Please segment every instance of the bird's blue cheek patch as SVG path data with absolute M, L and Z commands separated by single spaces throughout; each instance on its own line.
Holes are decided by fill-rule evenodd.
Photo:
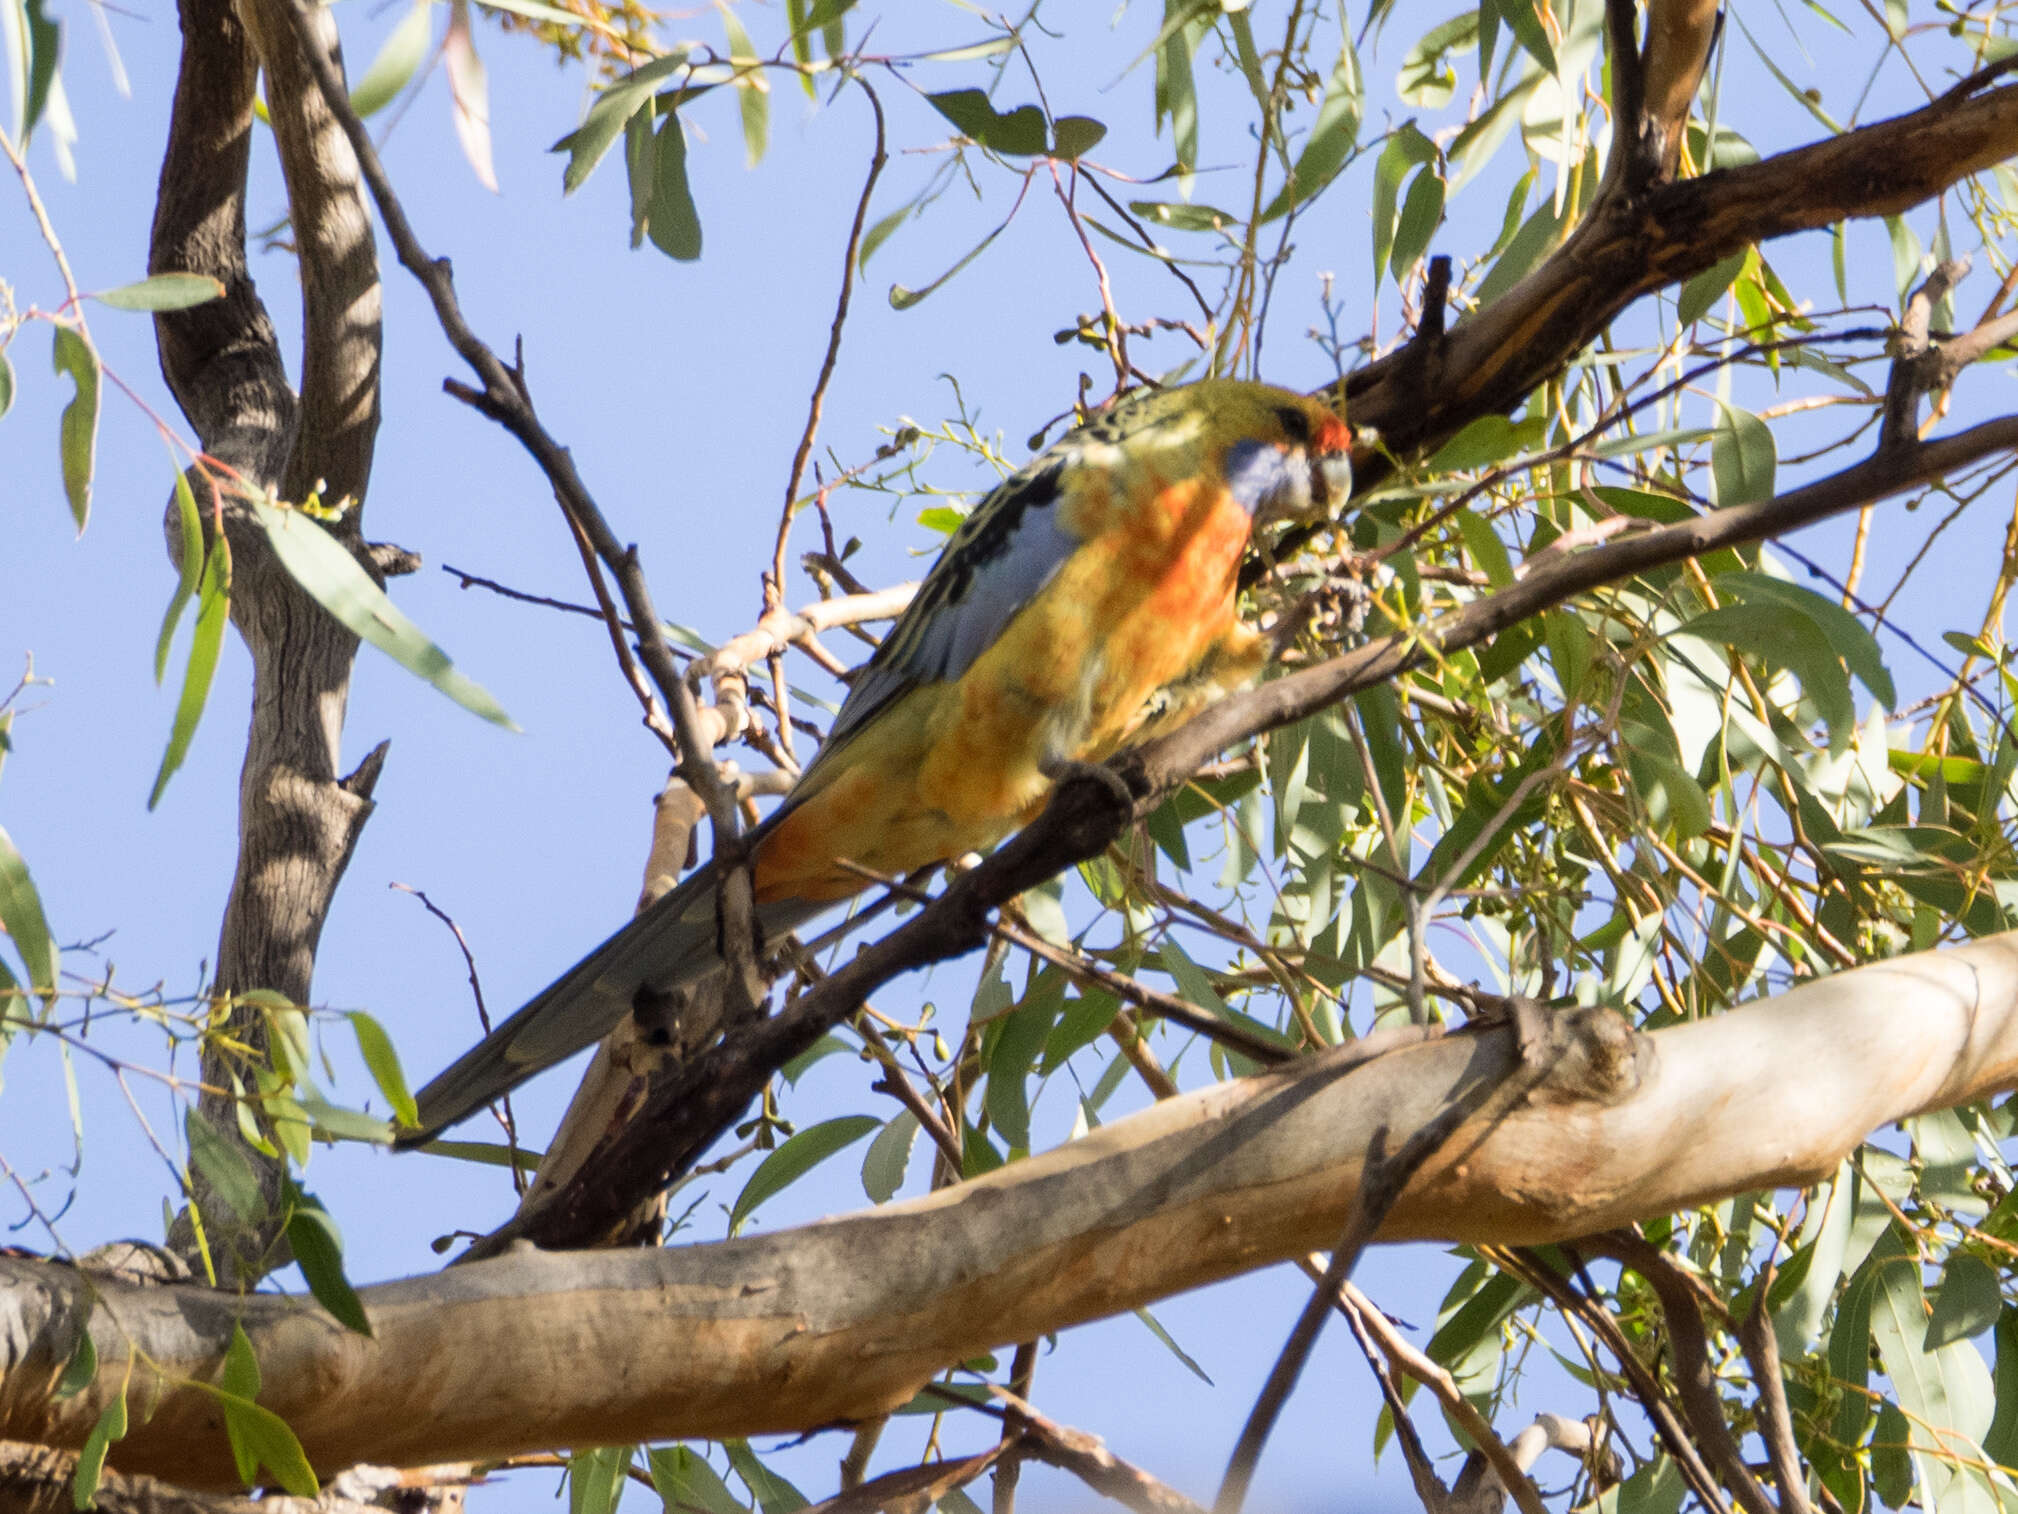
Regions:
M 1291 484 L 1290 470 L 1282 450 L 1271 443 L 1252 439 L 1241 439 L 1227 448 L 1224 469 L 1230 492 L 1236 501 L 1251 515 L 1256 514 Z

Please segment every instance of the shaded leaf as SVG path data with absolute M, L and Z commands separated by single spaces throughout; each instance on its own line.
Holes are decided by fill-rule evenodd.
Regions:
M 335 1222 L 320 1201 L 307 1193 L 298 1193 L 286 1227 L 286 1235 L 296 1261 L 313 1296 L 344 1326 L 368 1338 L 373 1333 L 364 1309 L 343 1268 L 341 1235 Z
M 1930 1353 L 1954 1342 L 1971 1340 L 1995 1327 L 2003 1308 L 1998 1275 L 1985 1261 L 1969 1252 L 1951 1253 L 1942 1271 L 1941 1280 L 1928 1320 L 1922 1348 Z
M 870 1145 L 863 1164 L 862 1180 L 865 1193 L 875 1205 L 888 1202 L 902 1186 L 920 1126 L 916 1115 L 906 1108 L 884 1125 Z
M 677 113 L 668 113 L 656 133 L 651 201 L 646 228 L 652 244 L 677 261 L 695 261 L 701 256 L 702 231 L 687 174 L 684 132 Z
M 740 118 L 746 147 L 746 165 L 753 168 L 760 163 L 767 149 L 769 125 L 768 101 L 769 83 L 761 69 L 752 68 L 736 77 Z M 755 48 L 732 5 L 722 5 L 721 12 L 731 60 L 735 64 L 754 63 L 757 59 Z
M 0 926 L 12 939 L 29 976 L 30 986 L 42 995 L 46 1006 L 53 1006 L 57 992 L 60 961 L 58 949 L 49 928 L 39 896 L 24 859 L 4 829 L 0 827 Z
M 415 0 L 408 13 L 385 39 L 365 74 L 350 90 L 350 103 L 360 118 L 367 118 L 391 103 L 408 84 L 426 56 L 431 35 L 432 0 Z
M 1771 429 L 1758 417 L 1745 409 L 1720 402 L 1721 421 L 1712 436 L 1712 501 L 1720 508 L 1770 499 L 1774 491 L 1776 444 Z
M 230 586 L 230 556 L 228 542 L 220 536 L 203 561 L 198 612 L 182 685 L 169 736 L 147 804 L 151 811 L 158 803 L 170 778 L 183 762 L 200 720 L 221 651 L 228 619 Z
M 1139 1307 L 1132 1312 L 1184 1367 L 1209 1386 L 1214 1386 L 1213 1380 L 1200 1364 L 1182 1348 L 1176 1340 L 1147 1307 Z
M 43 0 L 6 0 L 0 7 L 0 31 L 5 31 L 6 51 L 13 68 L 13 133 L 19 149 L 24 152 L 45 110 L 55 83 L 61 46 L 60 25 L 43 14 Z M 59 142 L 64 134 L 60 119 L 55 126 Z
M 257 1176 L 243 1152 L 224 1137 L 193 1103 L 185 1110 L 185 1130 L 191 1166 L 207 1180 L 211 1189 L 241 1220 L 253 1225 L 264 1215 L 266 1207 Z
M 1321 193 L 1339 173 L 1357 143 L 1363 108 L 1363 87 L 1357 54 L 1341 8 L 1341 45 L 1312 129 L 1303 142 L 1288 179 L 1259 218 L 1266 224 Z
M 734 1496 L 720 1477 L 701 1454 L 684 1445 L 649 1449 L 647 1460 L 653 1484 L 669 1514 L 678 1514 L 682 1511 L 700 1510 L 707 1514 L 746 1514 L 749 1506 Z
M 550 151 L 569 153 L 569 162 L 563 176 L 564 192 L 572 193 L 590 174 L 636 112 L 647 105 L 660 83 L 685 68 L 688 49 L 679 47 L 612 83 L 596 100 L 577 129 L 557 141 Z
M 398 1119 L 409 1126 L 418 1125 L 417 1107 L 410 1092 L 391 1038 L 373 1017 L 362 1011 L 351 1011 L 348 1015 L 361 1055 L 379 1090 Z
M 1147 221 L 1176 230 L 1191 231 L 1223 231 L 1242 224 L 1240 218 L 1211 205 L 1134 201 L 1129 205 L 1132 212 Z
M 790 1185 L 819 1164 L 876 1130 L 883 1123 L 870 1115 L 854 1115 L 834 1118 L 801 1130 L 770 1152 L 754 1171 L 731 1210 L 729 1225 L 732 1234 L 765 1201 Z
M 1035 105 L 1024 104 L 1006 113 L 997 113 L 986 92 L 972 87 L 926 95 L 926 100 L 964 135 L 984 147 L 1006 155 L 1037 156 L 1047 152 L 1047 133 L 1043 112 Z M 1067 118 L 1084 122 L 1086 118 Z
M 732 1439 L 721 1442 L 733 1468 L 755 1496 L 763 1514 L 793 1514 L 807 1504 L 806 1498 L 790 1481 L 766 1467 L 750 1448 L 746 1440 Z
M 164 678 L 172 642 L 181 614 L 200 584 L 204 554 L 200 515 L 186 475 L 179 470 L 175 473 L 174 492 L 180 541 L 178 583 L 164 616 L 156 642 L 154 674 L 157 685 Z
M 96 1376 L 98 1359 L 94 1341 L 89 1331 L 88 1311 L 81 1327 L 78 1342 L 51 1396 L 54 1401 L 61 1401 L 75 1396 L 89 1386 Z
M 80 535 L 88 522 L 99 408 L 100 368 L 96 354 L 81 334 L 67 325 L 55 324 L 53 328 L 53 367 L 56 372 L 70 376 L 76 393 L 63 410 L 59 425 L 59 447 L 65 494 Z
M 616 1507 L 624 1486 L 626 1473 L 636 1448 L 630 1445 L 579 1449 L 571 1454 L 567 1461 L 570 1514 L 610 1514 Z
M 73 1507 L 81 1511 L 93 1507 L 110 1444 L 126 1436 L 128 1425 L 125 1385 L 122 1381 L 119 1392 L 105 1404 L 80 1450 L 73 1481 Z
M 93 298 L 110 307 L 138 311 L 168 311 L 184 309 L 223 298 L 226 292 L 223 284 L 211 276 L 188 273 L 161 273 L 138 282 L 98 293 Z
M 1052 155 L 1062 159 L 1077 159 L 1093 149 L 1107 134 L 1107 127 L 1096 119 L 1082 116 L 1059 117 L 1053 124 L 1052 137 Z
M 278 508 L 255 499 L 253 507 L 283 565 L 295 580 L 349 629 L 468 710 L 497 725 L 517 729 L 508 716 L 483 688 L 458 671 L 446 654 L 420 631 L 393 603 L 343 546 L 302 510 Z

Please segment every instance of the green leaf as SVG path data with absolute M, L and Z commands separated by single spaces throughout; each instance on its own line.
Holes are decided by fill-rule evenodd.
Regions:
M 1098 120 L 1082 116 L 1067 116 L 1057 118 L 1052 127 L 1052 155 L 1060 159 L 1075 160 L 1092 150 L 1107 134 L 1108 128 Z
M 431 15 L 433 0 L 415 0 L 408 13 L 383 42 L 366 73 L 350 90 L 350 103 L 360 118 L 367 118 L 391 103 L 410 81 L 426 56 L 431 36 Z
M 1388 265 L 1396 224 L 1401 183 L 1410 168 L 1433 163 L 1437 155 L 1437 146 L 1410 121 L 1392 132 L 1376 161 L 1372 213 L 1374 270 L 1376 280 L 1382 277 Z
M 1770 428 L 1759 417 L 1744 409 L 1720 402 L 1721 422 L 1714 431 L 1712 441 L 1712 498 L 1719 508 L 1762 501 L 1773 496 L 1777 446 Z
M 906 1108 L 884 1125 L 870 1145 L 862 1169 L 863 1189 L 872 1202 L 879 1205 L 889 1201 L 902 1186 L 920 1127 L 917 1117 Z
M 1179 231 L 1224 231 L 1242 224 L 1240 218 L 1210 205 L 1134 201 L 1129 205 L 1132 212 L 1147 221 Z
M 249 1224 L 256 1223 L 266 1212 L 258 1178 L 244 1153 L 224 1137 L 193 1103 L 185 1111 L 185 1131 L 191 1164 L 208 1182 L 212 1190 L 242 1220 Z
M 1956 1341 L 1969 1341 L 1995 1327 L 2003 1308 L 1998 1273 L 1979 1257 L 1959 1250 L 1948 1258 L 1926 1327 L 1922 1350 L 1933 1352 Z
M 235 1323 L 216 1387 L 223 1392 L 250 1401 L 256 1399 L 262 1384 L 258 1363 L 241 1323 Z
M 1425 165 L 1416 174 L 1403 201 L 1390 257 L 1390 269 L 1398 282 L 1404 280 L 1417 261 L 1424 256 L 1441 218 L 1445 199 L 1445 186 L 1432 165 Z
M 0 351 L 0 417 L 4 417 L 11 407 L 15 391 L 15 381 L 12 366 L 4 351 Z
M 392 1040 L 380 1024 L 365 1011 L 350 1011 L 348 1015 L 360 1054 L 377 1087 L 398 1119 L 409 1127 L 418 1125 L 417 1107 L 409 1090 Z
M 223 298 L 226 292 L 224 284 L 211 276 L 187 273 L 163 273 L 91 296 L 106 305 L 118 309 L 138 311 L 170 311 L 188 308 Z
M 858 1115 L 833 1118 L 800 1131 L 778 1146 L 756 1168 L 732 1208 L 728 1226 L 734 1233 L 759 1205 L 805 1175 L 811 1169 L 874 1131 L 883 1123 L 872 1116 Z
M 60 957 L 27 865 L 4 828 L 0 828 L 0 926 L 12 939 L 29 976 L 30 986 L 43 996 L 45 1006 L 53 1007 L 57 995 Z
M 636 1449 L 631 1445 L 579 1449 L 568 1458 L 569 1514 L 612 1514 L 623 1491 L 626 1473 Z
M 1515 286 L 1556 243 L 1563 230 L 1563 220 L 1558 217 L 1551 203 L 1545 203 L 1522 224 L 1479 286 L 1476 297 L 1479 307 L 1489 305 Z
M 250 1485 L 257 1480 L 259 1466 L 266 1467 L 283 1490 L 299 1498 L 315 1498 L 320 1492 L 319 1484 L 294 1433 L 279 1416 L 257 1404 L 223 1391 L 211 1390 L 223 1410 L 227 1432 L 243 1481 Z
M 1187 1369 L 1209 1386 L 1216 1386 L 1211 1378 L 1197 1361 L 1187 1353 L 1147 1307 L 1138 1307 L 1133 1312 L 1167 1350 Z
M 56 372 L 71 377 L 76 392 L 62 413 L 59 428 L 61 466 L 66 496 L 80 535 L 88 522 L 99 407 L 100 367 L 96 353 L 78 331 L 58 323 L 54 325 L 53 366 Z
M 1008 225 L 1006 220 L 988 234 L 947 271 L 922 288 L 914 290 L 893 282 L 888 295 L 889 302 L 894 309 L 903 310 L 911 308 L 935 292 L 977 259 Z
M 1356 51 L 1341 8 L 1341 46 L 1310 133 L 1303 143 L 1288 179 L 1263 212 L 1261 223 L 1270 222 L 1321 193 L 1340 172 L 1357 143 L 1363 108 L 1363 83 Z
M 1677 297 L 1677 320 L 1680 325 L 1687 326 L 1700 319 L 1729 290 L 1751 254 L 1751 249 L 1747 247 L 1692 277 L 1684 283 Z
M 1729 593 L 1749 603 L 1784 604 L 1813 622 L 1852 674 L 1889 710 L 1897 706 L 1896 690 L 1878 642 L 1864 622 L 1834 599 L 1793 583 L 1758 572 L 1744 571 L 1719 574 L 1713 581 L 1720 595 Z
M 97 1373 L 98 1359 L 94 1342 L 90 1332 L 88 1312 L 80 1330 L 78 1342 L 51 1396 L 54 1401 L 61 1401 L 75 1396 L 89 1386 Z
M 204 553 L 200 515 L 186 475 L 179 470 L 175 473 L 174 490 L 180 539 L 180 566 L 178 583 L 164 616 L 156 644 L 154 674 L 157 686 L 164 677 L 174 634 L 182 612 L 198 588 L 202 574 Z
M 19 149 L 24 152 L 46 107 L 55 80 L 61 48 L 60 26 L 43 14 L 42 0 L 5 0 L 0 5 L 0 29 L 6 33 L 6 52 L 13 67 L 14 133 Z
M 1407 103 L 1435 111 L 1449 103 L 1457 83 L 1456 74 L 1448 55 L 1459 48 L 1469 48 L 1477 41 L 1481 18 L 1480 11 L 1474 10 L 1459 15 L 1437 25 L 1423 35 L 1404 57 L 1396 87 L 1397 95 Z
M 1047 152 L 1047 132 L 1043 112 L 1035 105 L 1024 104 L 1007 113 L 997 113 L 984 90 L 969 88 L 926 95 L 927 101 L 962 133 L 983 147 L 1009 156 L 1039 156 Z M 1099 122 L 1086 122 L 1086 118 L 1066 118 L 1086 124 L 1075 129 L 1083 133 L 1087 124 L 1098 128 Z M 1097 142 L 1104 131 L 1102 127 L 1092 140 Z
M 514 1154 L 511 1149 L 499 1143 L 443 1140 L 434 1140 L 420 1148 L 430 1155 L 490 1166 L 505 1167 L 512 1165 Z M 543 1152 L 520 1146 L 515 1153 L 519 1169 L 526 1172 L 535 1172 L 543 1159 Z M 388 1126 L 385 1138 L 389 1140 L 391 1132 Z
M 609 85 L 592 106 L 579 127 L 555 143 L 550 151 L 569 153 L 569 162 L 563 176 L 564 193 L 572 193 L 587 178 L 636 112 L 647 106 L 660 83 L 685 67 L 689 50 L 678 47 Z
M 1013 1149 L 1027 1150 L 1029 1146 L 1029 1092 L 1026 1080 L 1047 1039 L 1063 1000 L 1064 978 L 1055 972 L 1047 974 L 1025 996 L 1023 1002 L 990 1026 L 985 1104 L 991 1122 Z
M 497 725 L 517 730 L 510 718 L 483 688 L 456 670 L 448 656 L 406 617 L 339 543 L 304 511 L 278 508 L 256 499 L 252 505 L 280 560 L 297 582 L 349 629 L 468 710 Z
M 676 113 L 667 113 L 656 134 L 652 193 L 647 221 L 648 234 L 653 245 L 677 261 L 697 261 L 702 252 L 702 232 L 687 175 L 684 132 Z
M 1519 426 L 1506 416 L 1488 415 L 1472 421 L 1433 455 L 1426 467 L 1429 472 L 1435 475 L 1490 467 L 1521 450 L 1531 429 L 1524 423 Z
M 769 125 L 768 106 L 769 83 L 761 68 L 752 68 L 736 77 L 741 123 L 745 141 L 747 166 L 753 168 L 760 163 L 767 149 Z M 732 6 L 723 6 L 721 12 L 731 60 L 734 64 L 755 63 L 758 56 L 750 37 Z
M 1912 1438 L 1910 1425 L 1895 1403 L 1888 1399 L 1880 1402 L 1870 1444 L 1870 1454 L 1873 1489 L 1887 1508 L 1902 1510 L 1910 1499 L 1913 1486 L 1913 1464 L 1909 1450 Z
M 2000 1465 L 2018 1465 L 2018 1306 L 2006 1305 L 2001 1309 L 1994 1331 L 1996 1347 L 1994 1384 L 1995 1392 L 1995 1409 L 1991 1425 L 1984 1435 L 1982 1449 L 1989 1458 Z
M 791 1482 L 766 1467 L 750 1448 L 746 1440 L 732 1439 L 721 1442 L 732 1467 L 756 1498 L 763 1514 L 794 1514 L 809 1501 Z
M 1679 633 L 1757 657 L 1769 667 L 1792 671 L 1832 733 L 1845 738 L 1854 729 L 1855 713 L 1847 670 L 1813 620 L 1786 605 L 1740 602 L 1709 611 L 1686 623 Z
M 669 1514 L 680 1514 L 697 1509 L 709 1514 L 748 1514 L 748 1505 L 734 1497 L 720 1477 L 701 1454 L 684 1445 L 649 1449 L 647 1459 L 653 1484 Z
M 221 535 L 203 560 L 198 611 L 190 651 L 170 733 L 148 801 L 150 811 L 158 804 L 172 775 L 182 764 L 201 717 L 221 651 L 228 618 L 230 586 L 230 556 L 228 543 Z
M 285 1232 L 295 1259 L 313 1296 L 344 1326 L 369 1338 L 373 1333 L 363 1305 L 343 1269 L 341 1235 L 332 1216 L 315 1196 L 297 1191 Z
M 1871 1336 L 1904 1412 L 1934 1446 L 1948 1443 L 1951 1436 L 1978 1443 L 1991 1424 L 1994 1403 L 1989 1371 L 1970 1341 L 1955 1341 L 1932 1351 L 1923 1347 L 1928 1325 L 1918 1261 L 1910 1255 L 1893 1254 L 1882 1260 L 1870 1312 Z M 1937 1462 L 1924 1452 L 1913 1453 L 1924 1506 L 1931 1508 L 1946 1479 L 1936 1473 Z
M 633 251 L 643 244 L 649 222 L 656 171 L 657 141 L 653 134 L 653 111 L 640 109 L 624 125 L 626 175 L 631 213 L 629 244 Z
M 118 1393 L 105 1404 L 81 1448 L 73 1482 L 73 1507 L 81 1512 L 93 1507 L 110 1443 L 124 1438 L 128 1428 L 126 1384 L 122 1382 Z
M 1505 21 L 1519 43 L 1540 65 L 1547 74 L 1555 75 L 1559 72 L 1557 60 L 1537 7 L 1529 0 L 1506 0 L 1495 7 L 1500 18 Z
M 1219 11 L 1215 0 L 1165 0 L 1165 23 L 1154 47 L 1156 56 L 1152 127 L 1160 134 L 1165 119 L 1170 121 L 1177 168 L 1188 175 L 1198 162 L 1198 115 L 1192 56 L 1206 29 L 1205 13 Z

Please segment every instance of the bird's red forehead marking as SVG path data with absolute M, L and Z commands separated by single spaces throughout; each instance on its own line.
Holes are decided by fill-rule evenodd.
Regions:
M 1316 450 L 1323 452 L 1340 451 L 1348 449 L 1351 443 L 1351 431 L 1336 414 L 1327 414 L 1317 428 L 1313 444 Z

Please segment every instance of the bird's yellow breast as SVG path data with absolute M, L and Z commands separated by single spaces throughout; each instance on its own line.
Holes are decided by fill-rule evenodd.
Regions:
M 1191 670 L 1235 624 L 1237 574 L 1252 522 L 1218 481 L 1199 476 L 1187 463 L 1176 480 L 1153 473 L 1125 497 L 1100 469 L 1061 503 L 1061 524 L 1084 542 L 1001 635 L 957 680 L 927 684 L 905 693 L 809 775 L 793 808 L 757 847 L 755 881 L 759 898 L 843 898 L 864 886 L 860 876 L 834 864 L 842 856 L 880 873 L 898 874 L 992 844 L 1031 816 L 1048 792 L 1055 762 L 1103 760 L 1126 740 L 1153 694 Z

